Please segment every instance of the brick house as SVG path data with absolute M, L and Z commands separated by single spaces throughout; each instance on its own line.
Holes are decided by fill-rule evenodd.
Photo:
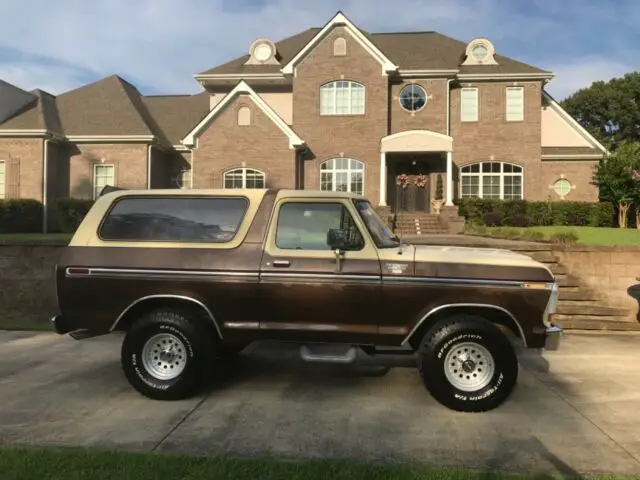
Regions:
M 597 189 L 590 183 L 593 167 L 606 150 L 543 90 L 554 74 L 497 54 L 489 39 L 477 38 L 467 43 L 434 32 L 370 33 L 358 28 L 339 11 L 323 28 L 311 28 L 277 43 L 261 37 L 250 45 L 248 54 L 194 76 L 204 89 L 196 95 L 144 96 L 132 85 L 116 75 L 56 96 L 40 90 L 28 92 L 0 81 L 0 198 L 35 198 L 47 205 L 60 197 L 94 198 L 104 185 L 132 188 L 278 187 L 333 190 L 342 189 L 363 193 L 378 207 L 392 211 L 430 211 L 440 184 L 445 210 L 458 196 L 597 201 Z

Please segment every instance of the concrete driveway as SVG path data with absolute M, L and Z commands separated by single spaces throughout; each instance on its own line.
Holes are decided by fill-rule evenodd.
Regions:
M 640 335 L 567 334 L 562 351 L 541 354 L 523 353 L 520 383 L 511 399 L 498 410 L 482 414 L 462 414 L 449 411 L 435 402 L 424 389 L 409 359 L 372 360 L 365 356 L 352 366 L 312 365 L 299 362 L 295 348 L 274 352 L 273 345 L 263 344 L 252 349 L 204 395 L 191 400 L 172 403 L 153 402 L 138 395 L 127 384 L 119 368 L 120 336 L 107 336 L 79 342 L 49 333 L 0 332 L 0 442 L 114 447 L 132 450 L 243 455 L 271 455 L 294 458 L 332 457 L 395 461 L 413 460 L 443 466 L 462 466 L 542 472 L 640 474 L 640 372 L 637 353 Z

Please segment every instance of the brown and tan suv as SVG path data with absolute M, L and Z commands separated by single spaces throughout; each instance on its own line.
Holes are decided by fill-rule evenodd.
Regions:
M 509 395 L 518 380 L 518 362 L 511 336 L 528 348 L 558 349 L 562 331 L 551 323 L 559 291 L 551 271 L 529 257 L 503 250 L 408 245 L 396 238 L 366 199 L 349 193 L 289 190 L 150 190 L 111 192 L 97 199 L 56 266 L 56 284 L 60 314 L 53 318 L 54 331 L 80 339 L 115 331 L 125 331 L 120 360 L 126 377 L 135 389 L 153 399 L 179 399 L 195 394 L 214 362 L 223 362 L 253 342 L 267 339 L 298 343 L 303 360 L 323 362 L 352 362 L 360 349 L 370 355 L 406 353 L 417 357 L 417 367 L 427 389 L 440 404 L 461 411 L 485 411 L 499 406 Z

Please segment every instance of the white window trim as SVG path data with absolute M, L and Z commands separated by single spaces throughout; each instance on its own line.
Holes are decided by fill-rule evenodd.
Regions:
M 92 197 L 94 201 L 98 198 L 98 194 L 96 192 L 96 188 L 97 170 L 101 167 L 112 167 L 113 175 L 112 179 L 114 188 L 116 185 L 116 169 L 115 164 L 109 163 L 97 163 L 93 165 L 92 188 Z
M 264 185 L 266 188 L 266 176 L 265 172 L 255 168 L 247 167 L 239 167 L 237 168 L 233 168 L 228 170 L 224 172 L 222 182 L 222 188 L 227 189 L 226 185 L 226 181 L 227 175 L 235 172 L 242 171 L 242 187 L 240 188 L 246 189 L 247 173 L 248 169 L 253 172 L 256 172 L 262 175 Z
M 463 87 L 460 91 L 460 118 L 461 122 L 477 122 L 479 118 L 479 91 L 478 87 Z M 466 119 L 464 115 L 464 108 L 465 106 L 463 94 L 466 91 L 475 91 L 475 117 Z
M 319 89 L 320 93 L 319 106 L 321 116 L 358 116 L 365 115 L 366 111 L 366 86 L 358 82 L 347 80 L 335 80 L 324 84 Z M 349 113 L 337 113 L 337 94 L 338 90 L 337 85 L 338 82 L 347 82 Z M 361 87 L 363 96 L 363 108 L 362 112 L 353 113 L 352 94 L 353 90 L 353 85 L 357 85 Z M 330 112 L 323 112 L 323 89 L 331 90 L 332 94 Z
M 410 82 L 402 86 L 398 95 L 398 102 L 402 110 L 410 114 L 414 114 L 419 112 L 425 108 L 429 102 L 429 96 L 427 90 L 423 86 L 419 84 L 414 82 Z M 423 106 L 415 110 L 411 110 L 404 107 L 402 103 L 402 92 L 409 87 L 417 88 L 423 92 L 425 97 L 425 102 Z
M 524 200 L 524 169 L 522 166 L 508 162 L 483 161 L 485 162 L 477 162 L 465 165 L 460 167 L 459 198 L 483 198 L 483 178 L 493 176 L 499 175 L 500 181 L 500 194 L 499 199 L 504 201 L 504 182 L 505 176 L 514 177 L 520 177 L 521 181 L 521 191 L 519 200 Z M 463 196 L 462 192 L 463 186 L 463 177 L 479 177 L 478 192 L 478 196 Z M 482 165 L 487 163 L 498 163 L 501 165 L 500 172 L 494 173 L 486 172 L 482 172 Z M 504 165 L 509 165 L 520 168 L 520 172 L 504 172 Z M 463 172 L 462 169 L 475 165 L 479 165 L 479 172 Z M 518 200 L 518 198 L 510 198 L 507 200 Z M 497 198 L 492 196 L 491 198 Z
M 0 199 L 6 199 L 6 190 L 7 168 L 7 162 L 3 160 L 0 160 L 0 166 L 4 167 L 3 168 L 2 170 L 2 174 L 0 177 L 1 180 L 0 185 Z
M 348 193 L 356 193 L 364 195 L 365 189 L 365 173 L 366 167 L 364 163 L 354 158 L 348 157 L 334 157 L 336 158 L 329 159 L 320 164 L 319 187 L 322 192 L 322 173 L 331 173 L 332 191 L 336 192 L 336 173 L 347 173 L 349 177 L 348 186 Z M 355 192 L 351 192 L 351 173 L 355 173 L 358 172 L 362 174 L 362 193 Z M 335 168 L 328 170 L 322 170 L 322 165 L 327 164 L 333 160 L 338 160 L 341 159 L 349 160 L 349 165 L 347 169 Z M 351 163 L 352 160 L 362 166 L 362 169 L 351 169 Z
M 505 92 L 505 118 L 507 122 L 520 122 L 524 121 L 525 100 L 525 96 L 524 87 L 518 86 L 520 87 L 506 87 Z M 519 111 L 517 116 L 510 116 L 509 111 L 509 91 L 516 91 L 520 92 L 520 100 Z

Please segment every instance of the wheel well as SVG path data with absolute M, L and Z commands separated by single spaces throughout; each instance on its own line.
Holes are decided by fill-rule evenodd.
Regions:
M 192 315 L 200 321 L 210 331 L 211 335 L 221 338 L 218 326 L 210 311 L 202 304 L 198 301 L 187 297 L 162 296 L 139 299 L 127 308 L 114 326 L 113 331 L 127 331 L 136 319 L 152 311 L 162 309 L 174 309 Z
M 417 349 L 422 339 L 430 327 L 439 321 L 452 315 L 459 314 L 467 314 L 479 316 L 493 323 L 510 338 L 514 338 L 524 345 L 525 341 L 520 327 L 513 317 L 506 311 L 500 308 L 489 305 L 461 305 L 459 306 L 453 305 L 437 311 L 432 314 L 428 315 L 408 340 L 409 343 L 414 350 Z

